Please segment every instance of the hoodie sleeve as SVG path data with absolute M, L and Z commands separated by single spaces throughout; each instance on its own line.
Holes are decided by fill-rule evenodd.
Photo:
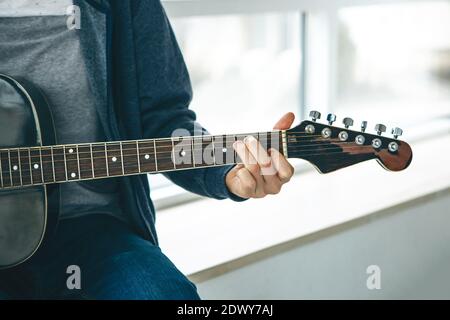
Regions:
M 192 89 L 189 75 L 184 60 L 165 12 L 159 0 L 132 1 L 133 26 L 135 37 L 136 56 L 139 85 L 139 95 L 145 138 L 170 137 L 175 129 L 186 129 L 193 135 L 195 130 L 198 135 L 198 127 L 205 133 L 208 132 L 196 122 L 196 114 L 188 108 L 192 98 Z M 236 201 L 246 200 L 231 193 L 226 186 L 225 178 L 232 166 L 217 167 L 173 172 L 163 174 L 176 184 L 193 193 L 217 199 L 224 199 L 229 198 Z

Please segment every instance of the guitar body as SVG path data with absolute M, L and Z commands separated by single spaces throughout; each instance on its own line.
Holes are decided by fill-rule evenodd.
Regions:
M 56 207 L 49 208 L 47 197 L 50 192 L 58 192 L 58 184 L 49 185 L 31 186 L 18 189 L 0 190 L 0 269 L 10 268 L 22 263 L 30 258 L 39 248 L 48 234 L 53 230 L 57 220 L 58 212 L 58 204 L 52 204 Z M 44 145 L 55 144 L 55 135 L 53 123 L 49 107 L 44 97 L 39 90 L 25 81 L 20 81 L 0 74 L 0 148 L 19 147 L 31 147 Z

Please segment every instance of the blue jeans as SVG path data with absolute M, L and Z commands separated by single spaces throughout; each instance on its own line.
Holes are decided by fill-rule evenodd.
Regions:
M 199 299 L 195 285 L 187 279 L 161 251 L 160 248 L 140 237 L 126 224 L 111 216 L 97 214 L 61 221 L 55 234 L 47 246 L 28 262 L 15 269 L 0 272 L 0 298 L 25 299 L 161 299 L 192 300 Z M 78 266 L 80 271 L 78 279 L 78 273 L 73 271 L 67 272 L 69 266 Z M 68 289 L 67 281 L 72 286 L 80 283 L 81 289 Z

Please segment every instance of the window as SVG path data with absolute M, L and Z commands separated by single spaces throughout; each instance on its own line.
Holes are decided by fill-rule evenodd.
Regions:
M 355 128 L 363 120 L 369 120 L 370 132 L 376 123 L 383 123 L 390 127 L 400 125 L 409 139 L 423 137 L 432 130 L 448 130 L 450 116 L 450 3 L 446 1 L 383 1 L 381 5 L 365 0 L 334 1 L 256 0 L 221 0 L 169 1 L 164 2 L 185 58 L 193 82 L 194 96 L 191 108 L 197 112 L 199 122 L 215 134 L 268 130 L 279 116 L 288 111 L 296 111 L 300 121 L 306 114 L 306 108 L 322 111 L 322 121 L 328 111 L 336 113 L 340 122 L 343 117 L 349 116 L 355 119 Z M 151 180 L 154 200 L 176 192 L 154 188 L 171 185 L 161 176 L 156 174 Z
M 300 113 L 300 81 L 302 57 L 300 47 L 300 12 L 281 13 L 241 14 L 172 18 L 171 22 L 189 70 L 194 91 L 194 98 L 190 107 L 197 113 L 198 121 L 214 134 L 251 132 L 271 130 L 274 123 L 285 113 L 289 111 Z M 160 175 L 149 177 L 154 191 L 152 195 L 157 201 L 172 194 L 181 194 L 181 190 L 172 186 L 170 182 Z M 170 190 L 162 190 L 168 186 Z
M 384 116 L 389 118 L 388 122 L 412 125 L 434 118 L 450 115 L 450 2 L 415 2 L 409 3 L 342 8 L 338 12 L 338 30 L 336 92 L 336 108 L 340 114 L 347 115 L 357 114 L 382 121 Z
M 191 107 L 198 113 L 199 121 L 214 133 L 265 130 L 271 127 L 273 120 L 286 111 L 296 110 L 300 121 L 308 108 L 322 111 L 322 123 L 328 111 L 338 114 L 338 127 L 345 116 L 356 119 L 354 129 L 359 129 L 359 120 L 368 120 L 371 133 L 376 122 L 391 126 L 400 125 L 405 131 L 405 140 L 413 144 L 413 133 L 421 130 L 406 128 L 423 122 L 429 132 L 434 118 L 449 118 L 442 128 L 448 133 L 450 115 L 450 1 L 362 0 L 172 0 L 164 2 L 184 54 L 194 84 L 194 100 Z M 161 245 L 177 263 L 191 271 L 201 270 L 298 237 L 298 226 L 306 234 L 348 221 L 415 197 L 445 183 L 445 179 L 435 179 L 441 170 L 435 165 L 427 176 L 429 150 L 436 150 L 438 140 L 414 144 L 414 164 L 405 174 L 384 173 L 376 163 L 356 166 L 326 176 L 312 175 L 295 176 L 280 196 L 242 203 L 228 202 L 218 205 L 207 200 L 191 206 L 170 209 L 161 214 L 159 226 Z M 372 188 L 365 205 L 349 209 L 348 199 L 359 196 L 349 192 L 345 184 L 355 186 L 358 191 Z M 159 198 L 151 195 L 163 206 L 184 202 L 189 198 L 170 197 L 175 194 L 169 186 L 152 192 L 166 193 Z M 229 241 L 230 230 L 238 241 L 250 246 L 237 245 Z M 298 210 L 291 210 L 299 200 L 306 205 Z M 387 196 L 376 196 L 379 187 Z M 279 215 L 293 219 L 288 224 Z M 329 204 L 340 210 L 329 210 Z M 265 225 L 269 231 L 260 232 Z
M 275 121 L 285 112 L 299 110 L 299 87 L 301 61 L 300 42 L 300 20 L 298 13 L 270 14 L 231 15 L 179 18 L 173 19 L 172 23 L 191 75 L 194 91 L 194 99 L 190 108 L 196 111 L 199 121 L 214 133 L 250 132 L 270 129 Z

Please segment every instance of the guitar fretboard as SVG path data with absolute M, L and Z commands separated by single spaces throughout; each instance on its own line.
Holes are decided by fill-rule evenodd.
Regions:
M 261 133 L 230 135 L 206 136 L 192 136 L 141 140 L 50 146 L 0 149 L 0 185 L 2 189 L 56 183 L 133 175 L 145 173 L 153 173 L 209 167 L 240 163 L 243 162 L 233 149 L 233 143 L 238 140 L 242 140 L 247 136 L 251 135 L 261 142 L 264 148 L 275 148 L 285 155 L 286 143 L 284 131 L 274 131 Z

